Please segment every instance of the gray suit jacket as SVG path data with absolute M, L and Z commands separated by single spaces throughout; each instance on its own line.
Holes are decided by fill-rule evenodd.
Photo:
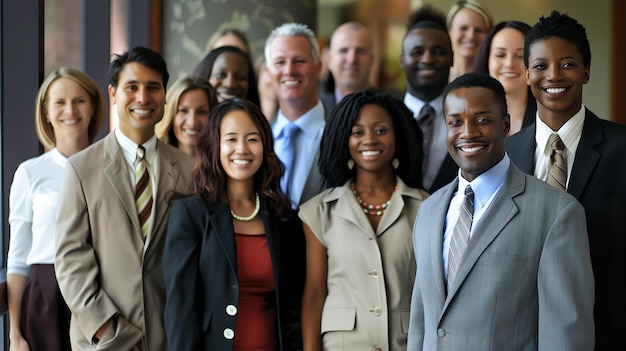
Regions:
M 63 200 L 58 212 L 56 241 L 57 245 L 55 269 L 61 291 L 72 313 L 70 335 L 73 350 L 129 350 L 138 343 L 142 350 L 167 350 L 163 320 L 165 294 L 161 262 L 170 207 L 168 199 L 172 191 L 189 193 L 193 159 L 165 143 L 157 142 L 158 169 L 157 180 L 157 197 L 153 205 L 154 219 L 151 232 L 144 243 L 134 199 L 134 187 L 131 183 L 127 164 L 113 132 L 103 139 L 68 160 L 61 196 Z M 112 318 L 114 336 L 102 339 L 97 345 L 92 344 L 92 339 L 99 327 Z
M 458 185 L 458 178 L 425 201 L 420 208 L 413 232 L 417 271 L 412 298 L 408 350 L 594 350 L 593 308 L 594 288 L 583 207 L 570 195 L 521 172 L 517 167 L 511 164 L 505 182 L 490 207 L 477 225 L 460 264 L 455 283 L 447 293 L 443 272 L 442 247 L 445 219 L 450 201 Z

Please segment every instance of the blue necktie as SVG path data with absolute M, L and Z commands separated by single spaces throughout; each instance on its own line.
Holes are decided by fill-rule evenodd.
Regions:
M 295 143 L 297 135 L 300 129 L 295 123 L 289 122 L 283 127 L 283 139 L 282 148 L 278 154 L 285 167 L 285 171 L 281 180 L 281 188 L 289 197 L 293 199 L 290 192 L 291 179 L 293 175 L 293 168 L 295 160 Z

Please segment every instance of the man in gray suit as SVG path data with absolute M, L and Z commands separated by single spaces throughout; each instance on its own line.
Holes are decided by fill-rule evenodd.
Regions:
M 61 292 L 71 311 L 70 337 L 73 350 L 110 350 L 167 351 L 163 321 L 165 290 L 162 272 L 162 259 L 167 223 L 171 207 L 169 199 L 173 192 L 190 193 L 191 170 L 193 166 L 193 159 L 182 152 L 156 139 L 153 126 L 162 118 L 165 101 L 165 89 L 168 79 L 166 65 L 161 55 L 147 48 L 136 47 L 113 60 L 109 67 L 109 98 L 115 105 L 120 125 L 102 140 L 70 158 L 67 162 L 61 196 L 63 200 L 57 218 L 55 270 Z
M 408 350 L 593 350 L 594 342 L 593 308 L 594 288 L 584 210 L 573 196 L 523 173 L 511 163 L 504 150 L 504 137 L 510 129 L 504 90 L 498 81 L 485 75 L 470 73 L 457 78 L 446 87 L 443 95 L 448 151 L 460 168 L 459 176 L 424 202 L 419 210 L 413 232 L 417 270 L 411 305 Z

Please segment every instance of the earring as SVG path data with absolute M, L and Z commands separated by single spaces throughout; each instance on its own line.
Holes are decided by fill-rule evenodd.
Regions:
M 350 170 L 352 170 L 353 169 L 355 165 L 355 161 L 353 159 L 349 159 L 347 162 L 347 165 Z
M 399 163 L 400 163 L 398 158 L 394 158 L 392 161 L 392 165 L 394 169 L 397 169 L 399 165 Z

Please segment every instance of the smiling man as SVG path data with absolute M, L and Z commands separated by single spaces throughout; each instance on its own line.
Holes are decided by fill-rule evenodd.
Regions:
M 317 40 L 313 31 L 303 24 L 295 23 L 286 23 L 273 30 L 266 41 L 265 52 L 266 70 L 271 79 L 271 84 L 277 96 L 279 107 L 278 114 L 272 125 L 272 130 L 275 140 L 275 152 L 286 168 L 281 182 L 281 188 L 291 199 L 295 207 L 321 192 L 324 188 L 318 168 L 319 148 L 325 124 L 325 115 L 324 108 L 317 94 L 317 82 L 321 69 Z
M 408 350 L 592 350 L 594 341 L 593 320 L 593 280 L 583 208 L 574 197 L 522 172 L 511 163 L 505 152 L 504 139 L 510 127 L 503 86 L 496 80 L 484 74 L 468 73 L 457 78 L 447 86 L 443 94 L 448 151 L 460 168 L 458 178 L 429 197 L 420 207 L 413 231 L 414 248 L 417 268 L 410 312 Z
M 583 105 L 583 86 L 589 81 L 591 54 L 585 28 L 573 18 L 555 11 L 547 17 L 542 17 L 526 36 L 524 58 L 526 69 L 526 79 L 537 102 L 537 117 L 535 123 L 507 139 L 506 147 L 511 159 L 520 169 L 560 188 L 575 196 L 585 208 L 591 255 L 595 279 L 596 297 L 595 310 L 596 341 L 595 350 L 626 350 L 626 339 L 622 336 L 626 330 L 626 263 L 624 258 L 626 250 L 626 181 L 626 166 L 624 154 L 626 147 L 626 127 L 601 119 Z M 555 172 L 556 166 L 561 172 Z
M 423 188 L 430 193 L 435 191 L 452 180 L 456 174 L 458 168 L 447 154 L 445 142 L 445 127 L 442 108 L 441 95 L 448 81 L 450 68 L 453 60 L 452 46 L 445 23 L 445 15 L 430 5 L 425 5 L 412 14 L 410 18 L 410 24 L 403 40 L 400 61 L 407 83 L 407 91 L 404 97 L 404 103 L 413 112 L 423 134 L 423 147 L 424 151 L 423 168 Z
M 60 289 L 72 313 L 70 335 L 72 350 L 167 350 L 163 321 L 165 294 L 161 262 L 170 207 L 169 198 L 172 192 L 188 194 L 194 160 L 182 152 L 157 140 L 153 128 L 163 115 L 168 74 L 165 63 L 161 55 L 147 48 L 137 47 L 113 59 L 109 67 L 109 97 L 119 117 L 119 126 L 106 137 L 68 160 L 61 196 L 63 200 L 58 213 L 56 236 L 57 249 L 55 267 Z

